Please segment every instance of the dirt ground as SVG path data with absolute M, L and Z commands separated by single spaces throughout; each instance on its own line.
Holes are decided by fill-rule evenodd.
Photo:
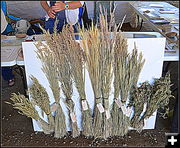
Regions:
M 160 146 L 165 147 L 165 133 L 168 133 L 170 130 L 172 118 L 170 117 L 166 119 L 160 118 L 159 115 L 157 116 L 155 129 L 151 130 L 143 130 L 140 134 L 136 131 L 130 131 L 126 136 L 122 137 L 113 137 L 106 140 L 95 140 L 92 138 L 87 138 L 82 136 L 77 138 L 66 137 L 59 139 L 54 138 L 53 135 L 46 135 L 41 132 L 34 132 L 32 125 L 32 120 L 23 115 L 18 114 L 17 110 L 13 109 L 11 105 L 5 104 L 4 101 L 9 101 L 11 93 L 15 92 L 15 93 L 19 92 L 24 94 L 24 88 L 23 90 L 22 80 L 19 74 L 14 71 L 16 83 L 13 87 L 8 87 L 7 82 L 2 79 L 1 99 L 1 138 L 1 146 L 20 146 L 18 147 L 25 146 L 39 146 L 43 147 L 50 146 L 54 146 L 52 147 L 59 146 L 68 147 L 79 146 L 83 147 L 88 146 L 108 146 L 110 147 L 115 146 L 119 147 L 124 146 L 131 146 L 138 147 L 151 146 L 155 147 Z M 177 83 L 178 70 L 177 68 L 179 64 L 172 62 L 168 69 L 171 69 L 171 76 L 174 83 Z M 174 94 L 177 95 L 177 91 L 174 91 Z M 177 87 L 177 84 L 176 84 L 172 87 Z M 168 70 L 164 69 L 163 71 L 165 72 Z M 173 102 L 171 105 L 173 109 Z

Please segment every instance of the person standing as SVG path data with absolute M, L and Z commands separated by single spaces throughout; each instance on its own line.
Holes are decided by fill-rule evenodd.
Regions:
M 77 29 L 78 25 L 82 25 L 82 18 L 84 1 L 49 1 L 49 5 L 47 1 L 41 1 L 41 4 L 43 8 L 47 13 L 45 24 L 45 28 L 47 31 L 48 29 L 50 33 L 52 33 L 54 32 L 54 28 L 56 19 L 57 19 L 57 32 L 61 32 L 64 25 L 67 24 L 68 24 L 73 27 L 75 33 L 79 31 Z
M 10 86 L 13 86 L 15 82 L 14 76 L 12 72 L 12 69 L 9 67 L 1 67 L 2 75 L 3 79 L 8 82 L 9 87 Z M 1 34 L 3 35 L 7 35 L 10 31 L 9 32 L 9 27 L 8 27 L 9 25 L 7 21 L 4 13 L 1 7 Z

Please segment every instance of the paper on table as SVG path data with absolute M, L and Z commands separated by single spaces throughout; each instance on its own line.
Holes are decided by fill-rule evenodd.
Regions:
M 164 14 L 174 14 L 176 12 L 170 11 L 159 11 L 159 13 Z
M 140 8 L 141 11 L 147 11 L 147 10 L 151 12 L 156 11 L 154 9 L 150 8 Z
M 155 4 L 151 4 L 148 6 L 152 7 L 161 8 L 165 7 L 163 5 Z
M 175 26 L 173 27 L 177 30 L 179 30 L 179 26 Z

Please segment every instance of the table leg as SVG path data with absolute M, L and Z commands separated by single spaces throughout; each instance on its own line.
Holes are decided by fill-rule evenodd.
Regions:
M 24 93 L 25 96 L 28 97 L 27 94 L 27 86 L 26 79 L 24 71 L 24 67 L 22 66 L 17 65 L 13 67 L 13 70 L 15 70 L 17 74 L 18 73 L 20 75 L 23 83 Z M 16 70 L 17 68 L 19 71 L 19 72 Z
M 141 16 L 137 15 L 138 19 L 138 24 L 139 28 L 138 30 L 139 32 L 142 28 L 143 23 L 143 19 L 141 20 L 141 24 L 140 21 L 140 17 Z M 140 27 L 139 25 L 140 24 Z

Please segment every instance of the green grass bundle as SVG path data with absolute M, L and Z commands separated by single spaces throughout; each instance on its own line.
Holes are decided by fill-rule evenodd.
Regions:
M 15 110 L 16 109 L 21 110 L 17 112 L 20 113 L 18 114 L 24 115 L 33 119 L 37 121 L 40 125 L 43 130 L 43 131 L 45 134 L 49 134 L 51 133 L 51 129 L 49 124 L 41 118 L 40 117 L 36 109 L 35 108 L 34 104 L 27 98 L 23 95 L 19 94 L 18 95 L 14 93 L 12 93 L 12 97 L 9 99 L 14 103 L 6 102 L 4 103 L 11 104 Z
M 29 92 L 32 98 L 32 100 L 35 104 L 41 108 L 42 112 L 42 117 L 44 111 L 47 116 L 48 118 L 48 123 L 50 124 L 51 132 L 54 132 L 54 119 L 51 113 L 50 106 L 50 102 L 48 94 L 46 91 L 46 90 L 33 75 L 32 77 L 31 75 L 30 79 L 32 80 L 32 84 L 29 89 Z
M 171 90 L 170 88 L 172 84 L 171 85 L 170 77 L 170 73 L 167 73 L 165 76 L 158 79 L 154 79 L 154 83 L 151 85 L 147 82 L 142 83 L 140 87 L 134 86 L 136 87 L 133 87 L 130 97 L 130 101 L 129 106 L 133 106 L 134 110 L 134 114 L 131 120 L 131 126 L 137 128 L 137 130 L 141 131 L 144 125 L 144 120 L 146 120 L 153 115 L 153 113 L 157 110 L 161 108 L 166 110 L 168 107 L 169 102 L 170 98 L 171 98 L 175 97 L 171 95 Z M 141 112 L 142 114 L 143 107 L 146 102 L 147 105 L 145 111 L 140 117 Z

